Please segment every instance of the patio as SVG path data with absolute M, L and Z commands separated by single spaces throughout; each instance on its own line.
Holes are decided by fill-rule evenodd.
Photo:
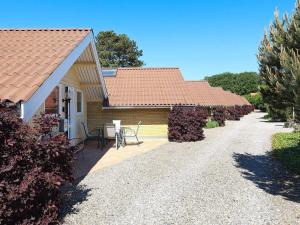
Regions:
M 125 147 L 121 147 L 117 150 L 115 146 L 113 140 L 109 143 L 102 149 L 97 147 L 97 141 L 89 141 L 84 150 L 76 154 L 76 159 L 74 163 L 74 175 L 75 179 L 80 179 L 91 173 L 111 166 L 119 163 L 132 157 L 145 153 L 154 149 L 159 146 L 164 144 L 169 141 L 165 138 L 144 138 L 139 145 L 129 139 L 127 144 Z

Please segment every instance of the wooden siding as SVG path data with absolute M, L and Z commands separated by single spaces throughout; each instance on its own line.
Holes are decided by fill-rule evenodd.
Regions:
M 168 117 L 169 109 L 116 109 L 102 109 L 102 102 L 88 102 L 87 105 L 87 119 L 89 128 L 92 129 L 96 127 L 103 126 L 103 124 L 112 122 L 112 120 L 121 120 L 122 126 L 132 127 L 130 128 L 136 129 L 136 125 L 139 121 L 143 121 L 139 132 L 140 136 L 167 136 L 167 129 Z
M 63 78 L 60 83 L 60 84 L 69 86 L 74 87 L 76 93 L 77 90 L 82 91 L 82 90 L 78 74 L 74 68 L 74 65 Z M 84 132 L 82 127 L 81 122 L 85 122 L 86 124 L 87 118 L 87 107 L 86 98 L 83 92 L 83 112 L 81 113 L 77 113 L 75 114 L 76 122 L 76 137 L 80 138 L 84 138 L 85 137 Z M 44 102 L 39 108 L 35 114 L 34 116 L 36 116 L 43 112 L 44 112 Z M 32 119 L 33 117 L 27 122 L 31 125 L 33 125 Z M 76 109 L 76 104 L 75 107 Z

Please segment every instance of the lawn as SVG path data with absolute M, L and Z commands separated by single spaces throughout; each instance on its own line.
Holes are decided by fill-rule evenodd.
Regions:
M 273 154 L 275 158 L 279 160 L 290 170 L 298 174 L 300 174 L 300 132 L 294 132 L 290 133 L 278 133 L 273 135 L 272 140 L 272 144 Z

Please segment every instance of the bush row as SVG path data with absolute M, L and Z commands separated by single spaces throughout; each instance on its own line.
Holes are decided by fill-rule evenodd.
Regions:
M 225 114 L 226 120 L 240 120 L 241 117 L 248 114 L 254 110 L 254 107 L 252 105 L 248 105 L 240 106 L 236 105 L 238 106 L 227 107 L 225 111 Z
M 219 126 L 225 126 L 226 115 L 225 112 L 225 108 L 220 106 L 221 107 L 216 107 L 212 109 L 212 120 L 216 121 L 217 123 L 218 121 Z
M 0 102 L 0 150 L 1 148 L 0 160 L 0 224 L 12 225 L 15 224 L 54 224 L 58 223 L 58 215 L 60 202 L 60 188 L 64 183 L 72 180 L 71 165 L 73 157 L 72 150 L 65 135 L 47 136 L 49 132 L 58 121 L 56 117 L 52 117 L 45 115 L 36 120 L 37 126 L 33 128 L 23 122 L 16 113 L 14 108 L 8 106 Z
M 254 110 L 253 106 L 243 105 L 245 106 L 221 107 L 215 107 L 211 109 L 199 106 L 195 107 L 187 107 L 178 105 L 174 107 L 170 112 L 168 118 L 168 137 L 169 141 L 178 142 L 185 142 L 198 141 L 204 139 L 203 128 L 206 126 L 208 117 L 211 116 L 211 120 L 217 122 L 219 126 L 225 126 L 225 120 L 240 120 L 240 118 Z

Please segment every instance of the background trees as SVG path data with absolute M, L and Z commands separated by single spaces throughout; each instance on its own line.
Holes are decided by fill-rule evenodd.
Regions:
M 205 77 L 205 78 L 209 83 L 211 86 L 218 87 L 216 86 L 221 87 L 225 90 L 228 90 L 234 93 L 241 95 L 245 95 L 253 92 L 257 92 L 258 91 L 259 79 L 258 74 L 255 72 L 232 73 L 227 72 L 228 73 L 224 73 L 215 75 L 209 77 Z
M 295 114 L 295 118 L 299 123 L 300 119 L 300 72 L 299 54 L 300 44 L 300 1 L 297 1 L 294 14 L 290 18 L 286 15 L 280 20 L 278 11 L 275 12 L 275 20 L 270 26 L 269 32 L 266 32 L 259 48 L 258 56 L 259 66 L 259 72 L 262 82 L 260 89 L 264 102 L 267 103 L 270 113 L 273 118 L 278 118 L 287 119 L 292 117 L 292 111 L 294 110 Z
M 114 67 L 112 68 L 121 67 L 139 67 L 144 65 L 144 62 L 139 58 L 143 55 L 143 51 L 139 49 L 135 41 L 130 39 L 126 34 L 117 34 L 113 31 L 103 31 L 98 33 L 96 37 L 96 45 L 101 64 L 104 67 Z

